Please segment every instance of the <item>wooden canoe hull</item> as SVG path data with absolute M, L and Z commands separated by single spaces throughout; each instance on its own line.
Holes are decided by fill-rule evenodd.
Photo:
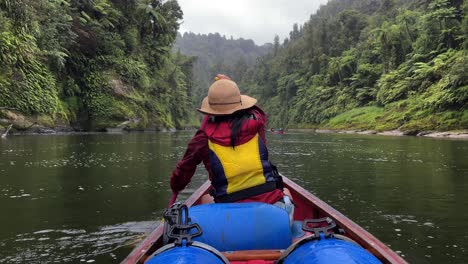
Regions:
M 283 176 L 285 187 L 291 191 L 295 205 L 294 220 L 301 221 L 305 219 L 328 217 L 332 218 L 340 228 L 344 230 L 347 237 L 355 241 L 379 259 L 382 263 L 403 264 L 408 263 L 383 243 L 371 234 L 335 209 L 298 185 L 289 179 Z M 163 225 L 159 225 L 138 245 L 133 250 L 126 259 L 121 262 L 123 264 L 143 264 L 150 255 L 163 245 L 162 241 L 163 231 Z M 230 256 L 230 260 L 246 259 L 247 258 L 269 260 L 277 258 L 280 253 L 276 251 L 272 250 L 270 251 L 253 251 L 239 252 Z M 207 181 L 188 198 L 185 203 L 188 207 L 199 204 L 202 196 L 207 193 L 211 183 Z

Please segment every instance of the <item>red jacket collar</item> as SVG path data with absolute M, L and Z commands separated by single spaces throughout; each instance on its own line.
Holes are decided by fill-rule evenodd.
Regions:
M 231 122 L 221 122 L 217 123 L 213 122 L 210 122 L 210 116 L 206 115 L 202 122 L 201 128 L 207 135 L 209 140 L 217 144 L 225 146 L 231 146 Z M 249 111 L 257 118 L 253 119 L 249 119 L 244 122 L 238 139 L 237 145 L 243 144 L 247 142 L 260 132 L 258 131 L 265 125 L 262 121 L 266 119 L 265 113 L 258 107 L 254 107 Z

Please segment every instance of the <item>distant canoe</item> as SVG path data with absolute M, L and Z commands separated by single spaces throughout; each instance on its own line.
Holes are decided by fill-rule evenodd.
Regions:
M 273 129 L 269 129 L 271 130 L 267 130 L 271 133 L 276 134 L 284 134 L 285 133 L 283 129 L 277 129 L 279 130 Z
M 139 244 L 122 263 L 126 264 L 147 263 L 152 264 L 168 262 L 175 263 L 243 263 L 259 261 L 263 263 L 315 263 L 308 260 L 325 261 L 319 263 L 407 263 L 404 259 L 371 234 L 330 206 L 289 179 L 283 176 L 285 187 L 290 190 L 295 204 L 294 221 L 293 227 L 298 225 L 307 228 L 301 224 L 312 222 L 317 219 L 325 219 L 336 226 L 333 230 L 340 230 L 341 234 L 332 235 L 330 240 L 321 235 L 314 235 L 314 232 L 304 232 L 300 235 L 290 233 L 289 219 L 287 219 L 287 228 L 284 228 L 284 216 L 280 217 L 273 214 L 287 214 L 284 210 L 272 205 L 258 203 L 244 204 L 224 204 L 232 207 L 221 221 L 228 221 L 226 226 L 232 228 L 242 228 L 238 231 L 226 230 L 217 235 L 218 225 L 203 223 L 209 221 L 220 221 L 211 219 L 224 212 L 219 212 L 223 204 L 200 205 L 200 198 L 209 191 L 210 181 L 206 182 L 187 199 L 184 204 L 191 210 L 189 217 L 193 217 L 194 223 L 199 222 L 206 230 L 205 238 L 184 246 L 164 245 L 164 224 L 160 225 Z M 273 232 L 273 237 L 266 241 L 259 241 L 270 233 L 262 229 L 257 232 L 249 232 L 249 224 L 255 224 L 257 229 L 261 227 Z M 242 206 L 248 211 L 243 215 L 235 216 Z M 255 240 L 254 244 L 242 245 L 243 238 L 247 241 Z M 268 224 L 261 224 L 265 220 L 258 216 L 268 215 Z M 238 248 L 243 250 L 226 250 L 225 246 Z M 215 208 L 218 212 L 210 211 L 205 208 Z M 210 246 L 210 234 L 214 237 Z M 348 260 L 343 262 L 342 254 Z M 238 219 L 248 217 L 248 220 Z M 251 250 L 244 248 L 252 246 Z M 230 237 L 234 240 L 226 241 Z M 352 262 L 349 258 L 355 258 Z M 252 236 L 263 236 L 260 238 Z

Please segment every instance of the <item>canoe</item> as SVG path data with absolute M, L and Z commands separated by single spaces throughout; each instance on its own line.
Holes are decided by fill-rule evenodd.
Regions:
M 285 133 L 284 130 L 268 130 L 270 133 L 275 134 L 284 134 Z
M 345 240 L 337 242 L 344 243 L 355 244 L 367 254 L 379 261 L 377 262 L 356 261 L 351 263 L 399 263 L 403 264 L 407 262 L 395 252 L 374 236 L 339 212 L 283 175 L 284 184 L 291 192 L 295 206 L 294 217 L 294 221 L 302 223 L 311 219 L 328 219 L 327 221 L 333 222 L 336 226 L 335 230 L 339 230 L 343 234 L 335 236 Z M 298 261 L 288 262 L 280 262 L 278 259 L 284 260 L 285 252 L 292 251 L 288 248 L 260 249 L 242 250 L 237 250 L 219 251 L 222 255 L 223 262 L 219 263 L 276 263 L 299 263 Z M 128 264 L 159 263 L 150 261 L 154 254 L 160 251 L 164 246 L 164 225 L 160 224 L 141 242 L 135 247 L 132 251 L 121 263 Z M 208 192 L 211 182 L 207 181 L 188 198 L 184 204 L 189 208 L 195 208 L 207 205 L 200 205 L 200 200 L 202 196 Z M 299 238 L 295 243 L 298 243 L 303 240 L 311 240 L 307 237 L 314 237 L 314 234 L 306 233 L 303 238 Z M 310 249 L 304 249 L 306 246 L 311 247 L 310 241 L 301 246 L 305 254 L 309 254 Z M 247 236 L 257 232 L 237 232 L 239 236 Z M 282 233 L 276 233 L 275 237 L 282 238 Z M 283 243 L 271 241 L 266 244 L 277 243 Z M 191 263 L 188 261 L 176 262 L 179 263 Z M 270 228 L 272 224 L 265 224 Z M 263 225 L 257 223 L 257 227 Z M 222 250 L 224 246 L 220 246 Z

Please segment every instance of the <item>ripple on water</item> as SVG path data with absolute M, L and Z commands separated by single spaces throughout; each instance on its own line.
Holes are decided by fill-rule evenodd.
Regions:
M 0 248 L 0 263 L 26 263 L 30 262 L 39 263 L 75 263 L 80 262 L 91 263 L 96 262 L 95 257 L 105 254 L 110 254 L 111 258 L 115 259 L 117 257 L 111 252 L 120 247 L 135 244 L 141 240 L 143 235 L 154 229 L 158 222 L 154 221 L 145 221 L 141 222 L 131 222 L 101 227 L 98 231 L 91 232 L 81 229 L 48 229 L 40 230 L 30 233 L 20 234 L 13 238 L 2 241 L 0 241 L 0 245 L 9 245 L 11 248 L 4 252 Z
M 72 153 L 70 156 L 38 161 L 28 161 L 24 163 L 25 167 L 59 168 L 69 167 L 78 168 L 87 168 L 96 167 L 100 168 L 115 167 L 122 168 L 124 163 L 125 164 L 136 162 L 140 165 L 143 163 L 153 162 L 156 160 L 165 160 L 172 159 L 175 155 L 163 155 L 147 152 L 149 153 L 141 152 L 135 153 L 131 152 L 121 153 L 103 153 L 82 152 L 78 153 Z
M 284 152 L 283 155 L 299 156 L 311 156 L 315 153 L 305 153 L 299 152 L 295 153 L 289 152 Z
M 427 221 L 419 221 L 415 219 L 417 217 L 410 215 L 380 215 L 385 219 L 393 222 L 393 224 L 399 224 L 403 223 L 410 224 L 415 224 L 418 226 L 426 226 L 434 228 L 438 228 L 434 223 Z

